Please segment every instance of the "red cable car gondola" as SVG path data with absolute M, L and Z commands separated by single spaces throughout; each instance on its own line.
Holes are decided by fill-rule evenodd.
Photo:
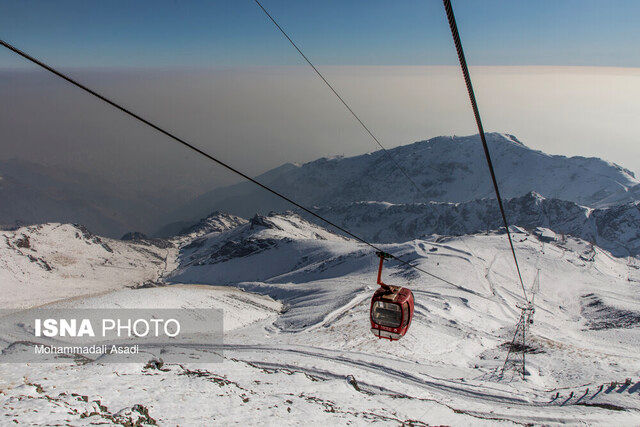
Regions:
M 377 253 L 380 259 L 377 282 L 380 287 L 374 294 L 371 301 L 370 312 L 371 331 L 379 338 L 386 338 L 392 341 L 397 340 L 405 335 L 411 323 L 414 311 L 414 298 L 412 292 L 407 288 L 394 286 L 390 286 L 382 282 L 381 276 L 384 259 L 391 257 L 382 251 Z

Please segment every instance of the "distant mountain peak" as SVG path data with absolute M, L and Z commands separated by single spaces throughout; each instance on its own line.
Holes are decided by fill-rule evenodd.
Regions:
M 271 220 L 270 220 L 268 216 L 264 216 L 259 214 L 256 214 L 251 218 L 250 223 L 250 229 L 260 228 L 273 229 L 282 230 L 282 228 L 278 226 Z M 273 211 L 270 216 L 274 215 Z
M 220 233 L 247 223 L 246 219 L 230 214 L 221 212 L 216 210 L 193 225 L 185 228 L 178 234 L 184 236 L 189 236 L 193 238 L 202 236 L 211 233 Z
M 527 199 L 533 199 L 538 201 L 547 199 L 544 196 L 539 193 L 535 191 L 530 191 L 530 192 L 526 194 L 524 198 Z
M 508 134 L 504 133 L 506 134 L 500 134 L 500 135 L 514 143 L 521 146 L 526 147 L 526 145 L 522 142 L 515 136 L 511 134 Z
M 258 180 L 266 183 L 301 204 L 312 206 L 326 206 L 367 201 L 376 201 L 397 204 L 438 202 L 458 203 L 495 197 L 479 134 L 462 136 L 441 136 L 388 149 L 394 161 L 382 151 L 350 157 L 326 157 L 298 166 L 287 164 L 259 176 Z M 640 199 L 640 182 L 627 170 L 602 159 L 591 157 L 552 155 L 528 147 L 514 135 L 508 133 L 490 132 L 486 134 L 502 196 L 506 199 L 519 197 L 532 191 L 546 198 L 570 201 L 586 207 L 597 208 L 621 204 Z M 287 203 L 266 193 L 252 183 L 241 183 L 234 186 L 216 189 L 199 197 L 172 214 L 174 219 L 189 217 L 195 212 L 208 212 L 212 207 L 248 217 L 256 213 L 271 210 L 280 211 L 291 208 Z M 397 168 L 396 163 L 410 176 L 413 183 Z
M 470 135 L 457 135 L 439 136 L 424 140 L 418 141 L 411 145 L 419 144 L 423 145 L 444 144 L 449 144 L 454 143 L 459 144 L 480 142 L 480 134 L 472 134 Z M 529 148 L 513 134 L 496 132 L 485 132 L 486 141 L 494 143 L 503 143 L 514 144 L 522 147 Z M 395 148 L 401 148 L 402 146 Z

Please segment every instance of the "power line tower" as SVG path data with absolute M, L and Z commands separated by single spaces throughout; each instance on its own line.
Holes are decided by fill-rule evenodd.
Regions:
M 515 329 L 514 335 L 512 340 L 509 344 L 506 358 L 499 375 L 499 379 L 503 379 L 506 371 L 511 370 L 522 375 L 522 380 L 526 380 L 526 352 L 532 349 L 527 345 L 526 340 L 529 334 L 529 327 L 533 322 L 533 318 L 535 310 L 534 303 L 535 296 L 539 289 L 539 274 L 540 270 L 538 269 L 532 288 L 531 294 L 532 294 L 531 300 L 523 304 L 518 304 L 517 307 L 521 310 L 521 314 Z

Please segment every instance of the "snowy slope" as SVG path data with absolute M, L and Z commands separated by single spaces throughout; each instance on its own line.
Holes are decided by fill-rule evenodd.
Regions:
M 222 352 L 223 363 L 170 365 L 159 369 L 135 364 L 0 365 L 0 407 L 9 422 L 87 425 L 94 423 L 155 422 L 160 425 L 249 424 L 325 425 L 383 423 L 387 425 L 551 424 L 634 425 L 640 420 L 640 300 L 640 262 L 618 257 L 576 238 L 556 239 L 550 230 L 536 230 L 542 237 L 514 229 L 514 239 L 528 291 L 538 268 L 542 272 L 530 339 L 537 352 L 527 354 L 528 381 L 524 382 L 511 372 L 500 382 L 495 374 L 505 355 L 504 343 L 510 340 L 519 314 L 515 304 L 523 300 L 504 235 L 491 233 L 456 237 L 438 237 L 384 245 L 384 249 L 452 282 L 447 284 L 389 261 L 384 274 L 385 282 L 412 287 L 416 300 L 416 314 L 408 334 L 396 343 L 377 339 L 369 332 L 369 300 L 375 288 L 376 259 L 369 248 L 334 234 L 291 213 L 256 216 L 248 222 L 180 242 L 177 256 L 164 277 L 172 285 L 145 289 L 120 289 L 100 295 L 77 298 L 88 291 L 71 280 L 58 282 L 59 292 L 77 297 L 55 303 L 59 307 L 207 307 L 224 309 L 227 325 L 224 344 L 202 343 L 200 350 Z M 115 285 L 112 277 L 99 278 L 95 261 L 101 244 L 79 238 L 66 243 L 74 227 L 43 225 L 30 241 L 66 241 L 60 251 L 69 252 L 107 288 Z M 26 261 L 21 267 L 32 276 L 31 285 L 59 274 L 54 270 L 41 274 L 38 263 Z M 141 251 L 150 258 L 137 267 L 150 275 L 159 275 L 153 253 Z M 134 249 L 131 244 L 101 239 L 109 245 L 119 243 L 117 254 Z M 13 248 L 2 254 L 15 262 L 26 257 Z M 48 249 L 46 261 L 53 258 L 53 249 Z M 621 385 L 629 377 L 633 383 Z
M 190 280 L 194 283 L 213 283 L 242 281 L 246 277 L 253 278 L 258 277 L 262 280 L 288 272 L 293 268 L 324 259 L 334 254 L 350 250 L 353 246 L 346 239 L 331 233 L 320 227 L 303 220 L 291 212 L 283 214 L 272 214 L 267 217 L 256 215 L 247 223 L 223 233 L 213 233 L 196 239 L 181 248 L 179 259 L 179 267 L 170 275 L 171 279 Z M 211 276 L 211 265 L 231 266 Z M 261 268 L 248 268 L 244 263 L 250 255 L 255 261 L 250 261 Z M 280 249 L 274 259 L 272 248 Z M 203 272 L 201 277 L 197 275 L 199 271 Z
M 183 246 L 179 256 L 179 267 L 166 277 L 172 283 L 239 284 L 243 287 L 297 300 L 304 305 L 315 306 L 314 301 L 301 298 L 312 282 L 336 283 L 334 294 L 344 292 L 352 295 L 365 287 L 371 287 L 371 272 L 375 270 L 376 260 L 371 257 L 371 248 L 328 232 L 292 213 L 255 216 L 249 223 L 227 232 L 196 240 L 190 245 Z M 497 255 L 507 250 L 505 235 L 491 233 L 459 237 L 432 237 L 428 240 L 415 240 L 399 244 L 388 244 L 382 246 L 403 255 L 408 260 L 424 263 L 425 268 L 455 282 L 462 282 L 458 287 L 431 279 L 427 281 L 437 289 L 452 289 L 477 296 L 487 292 L 487 277 L 463 283 L 483 269 L 497 268 L 495 262 L 500 261 L 500 285 L 509 289 L 516 285 L 511 260 Z M 546 258 L 545 250 L 551 251 L 551 264 L 557 264 L 557 253 L 564 262 L 550 270 L 566 268 L 562 276 L 571 277 L 575 268 L 580 275 L 583 267 L 621 282 L 621 293 L 627 292 L 634 299 L 635 264 L 633 260 L 615 258 L 609 253 L 582 240 L 570 238 L 561 239 L 542 230 L 535 230 L 541 237 L 514 228 L 516 245 L 523 261 L 523 274 L 532 281 L 535 271 Z M 597 283 L 605 278 L 591 278 L 587 275 L 579 280 L 579 285 L 568 290 L 572 293 L 584 288 L 586 294 L 600 287 Z M 395 273 L 400 281 L 415 281 L 421 273 L 403 267 Z M 300 316 L 303 325 L 289 324 L 285 329 L 303 330 L 312 319 Z M 505 297 L 511 305 L 520 299 L 516 287 Z M 311 292 L 315 301 L 330 291 Z M 291 317 L 296 306 L 292 305 L 282 318 Z M 472 243 L 479 248 L 472 250 L 466 247 Z M 492 264 L 480 269 L 481 264 Z M 557 239 L 549 241 L 550 234 Z
M 149 281 L 156 281 L 171 268 L 177 249 L 172 246 L 162 247 L 141 243 L 119 241 L 91 234 L 86 228 L 77 225 L 52 223 L 18 228 L 13 231 L 0 231 L 0 281 L 2 289 L 0 296 L 0 308 L 32 307 L 65 298 L 105 292 L 130 286 L 137 286 Z
M 464 137 L 438 137 L 388 150 L 422 190 L 419 194 L 383 151 L 352 157 L 323 158 L 301 165 L 287 164 L 261 175 L 258 179 L 304 204 L 320 206 L 375 200 L 396 203 L 411 203 L 432 201 L 461 202 L 494 196 L 478 134 Z M 631 172 L 617 165 L 597 158 L 571 157 L 547 154 L 527 147 L 510 134 L 488 133 L 487 138 L 503 197 L 512 198 L 534 191 L 546 197 L 575 202 L 581 205 L 592 207 L 624 203 L 638 199 L 639 182 Z M 242 183 L 233 186 L 217 189 L 203 195 L 177 210 L 171 216 L 173 220 L 197 219 L 216 209 L 247 216 L 260 212 L 290 209 L 284 202 L 249 183 Z
M 423 268 L 451 281 L 453 286 L 396 265 L 388 282 L 410 285 L 418 300 L 416 315 L 410 336 L 395 344 L 373 340 L 367 333 L 368 302 L 374 286 L 375 262 L 369 249 L 351 242 L 333 243 L 336 239 L 312 237 L 317 227 L 292 214 L 255 218 L 253 227 L 246 225 L 186 253 L 170 281 L 177 282 L 229 283 L 251 291 L 269 295 L 284 302 L 288 309 L 272 324 L 287 337 L 286 342 L 374 354 L 380 353 L 406 360 L 447 366 L 443 371 L 488 378 L 504 356 L 499 346 L 510 339 L 518 314 L 515 305 L 522 300 L 504 235 L 493 234 L 410 242 L 384 246 L 387 250 L 419 263 Z M 536 269 L 541 268 L 541 292 L 536 297 L 538 308 L 534 341 L 544 353 L 530 356 L 532 378 L 537 386 L 550 389 L 570 384 L 604 382 L 611 378 L 639 374 L 640 358 L 627 356 L 626 345 L 639 345 L 640 305 L 638 272 L 635 261 L 613 257 L 608 253 L 583 241 L 570 238 L 546 243 L 535 235 L 516 231 L 514 235 L 527 287 L 531 285 Z M 229 241 L 240 243 L 247 251 L 221 251 Z M 605 367 L 598 361 L 604 351 L 610 359 L 623 358 Z M 291 247 L 301 254 L 296 264 L 290 260 Z M 557 351 L 558 346 L 572 348 L 569 352 Z M 595 362 L 600 367 L 595 372 L 591 367 Z M 626 344 L 618 342 L 623 336 Z M 572 357 L 571 368 L 566 367 Z
M 224 318 L 223 325 L 226 333 L 262 320 L 276 317 L 282 309 L 282 304 L 270 298 L 254 294 L 247 293 L 232 287 L 222 287 L 198 285 L 176 285 L 171 287 L 131 288 L 116 290 L 109 293 L 60 301 L 48 304 L 47 308 L 56 309 L 61 308 L 96 309 L 114 308 L 133 309 L 156 309 L 181 307 L 198 308 L 214 308 L 223 309 Z

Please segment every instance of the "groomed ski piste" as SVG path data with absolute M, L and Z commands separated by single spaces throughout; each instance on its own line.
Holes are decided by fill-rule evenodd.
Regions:
M 569 424 L 635 425 L 640 422 L 640 266 L 634 258 L 621 258 L 581 240 L 544 230 L 511 229 L 528 292 L 539 269 L 540 287 L 536 295 L 534 322 L 530 329 L 526 382 L 513 370 L 498 378 L 520 312 L 515 305 L 523 301 L 505 234 L 497 231 L 456 237 L 431 236 L 402 243 L 381 245 L 383 249 L 452 282 L 452 286 L 389 260 L 384 282 L 411 287 L 416 299 L 415 317 L 407 335 L 396 343 L 378 339 L 369 331 L 369 302 L 374 289 L 377 260 L 371 249 L 309 222 L 292 213 L 275 213 L 246 220 L 219 213 L 209 220 L 217 225 L 163 241 L 120 241 L 92 235 L 81 227 L 67 224 L 45 224 L 0 232 L 0 307 L 26 311 L 44 306 L 52 308 L 218 308 L 224 310 L 224 342 L 203 342 L 197 350 L 220 353 L 223 362 L 206 364 L 110 363 L 104 358 L 58 363 L 0 364 L 0 424 L 42 425 L 147 424 L 171 425 L 252 424 L 282 425 L 387 424 L 430 425 Z M 0 331 L 0 347 L 5 350 L 22 338 Z

